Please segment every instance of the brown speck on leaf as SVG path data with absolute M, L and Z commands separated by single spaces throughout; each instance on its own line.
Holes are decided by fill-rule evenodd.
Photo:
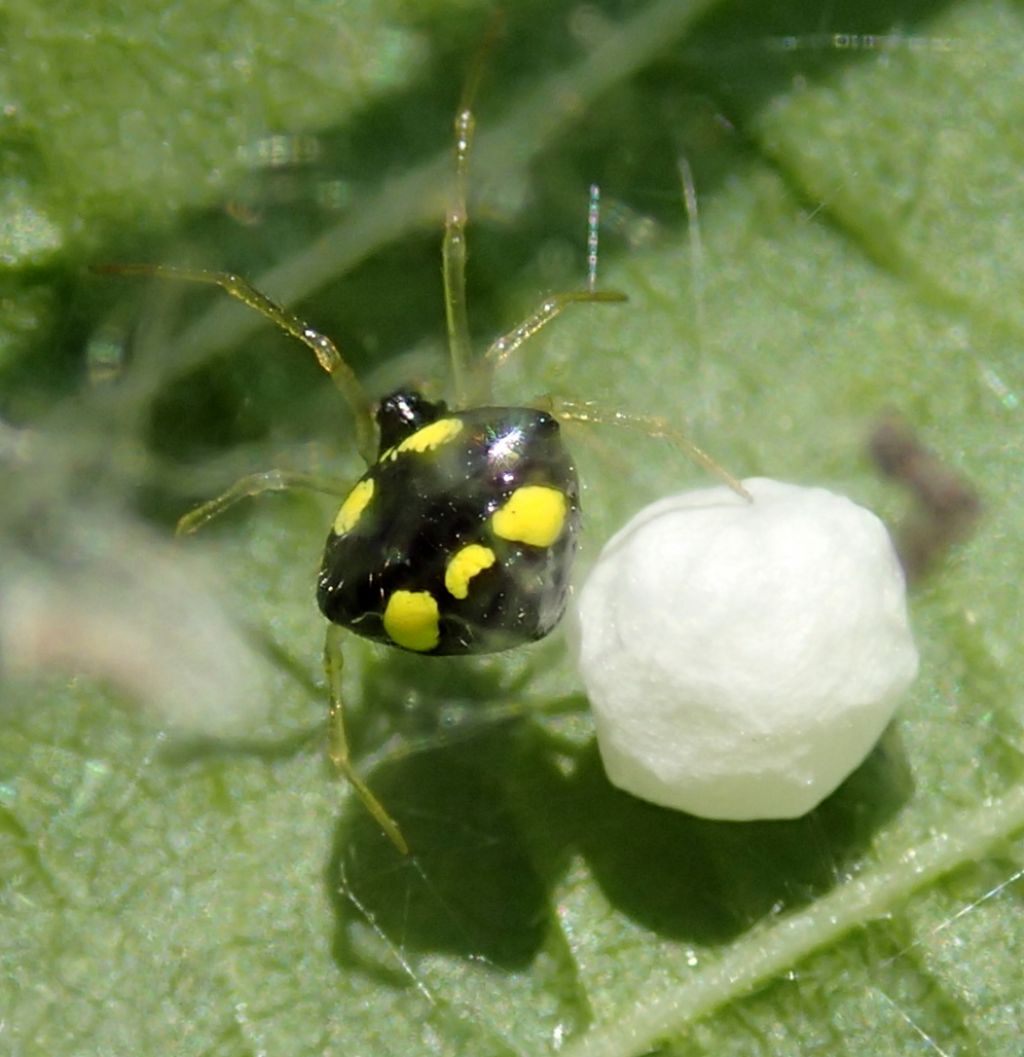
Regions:
M 912 497 L 913 505 L 895 531 L 897 549 L 909 582 L 916 583 L 928 572 L 950 547 L 967 539 L 973 530 L 981 511 L 980 497 L 970 482 L 960 473 L 946 465 L 937 454 L 923 445 L 909 424 L 896 413 L 887 413 L 872 431 L 868 447 L 871 458 L 881 473 L 903 485 Z

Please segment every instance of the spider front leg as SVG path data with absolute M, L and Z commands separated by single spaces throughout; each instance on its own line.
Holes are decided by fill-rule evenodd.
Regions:
M 324 667 L 330 698 L 328 733 L 328 753 L 335 767 L 351 785 L 368 811 L 381 827 L 400 853 L 407 856 L 409 848 L 400 828 L 355 770 L 351 762 L 344 720 L 344 701 L 342 685 L 343 657 L 341 640 L 344 632 L 339 625 L 329 624 L 326 632 L 324 650 Z
M 535 311 L 513 329 L 492 342 L 484 356 L 484 360 L 490 371 L 500 366 L 530 338 L 560 315 L 569 305 L 579 303 L 622 303 L 629 299 L 619 291 L 586 289 L 553 294 L 544 299 Z
M 592 289 L 596 281 L 597 191 L 592 188 L 588 258 L 593 261 L 589 275 L 589 289 L 552 295 L 545 299 L 537 310 L 512 331 L 498 339 L 478 361 L 472 358 L 466 294 L 466 280 L 468 207 L 467 192 L 470 159 L 476 124 L 474 110 L 476 96 L 486 59 L 500 23 L 496 19 L 478 52 L 465 82 L 454 120 L 454 175 L 449 189 L 442 248 L 442 268 L 450 362 L 457 406 L 462 407 L 484 404 L 490 400 L 493 370 L 524 342 L 563 311 L 569 304 L 581 302 L 602 303 L 626 301 L 622 293 Z
M 369 466 L 376 458 L 377 436 L 371 401 L 353 371 L 332 340 L 312 327 L 292 311 L 273 300 L 243 277 L 230 272 L 166 265 L 142 264 L 104 264 L 91 266 L 94 273 L 128 276 L 153 277 L 218 287 L 233 298 L 257 312 L 312 350 L 320 367 L 327 373 L 352 410 L 359 452 Z
M 346 487 L 335 480 L 305 473 L 273 469 L 247 475 L 237 481 L 223 493 L 188 512 L 179 519 L 176 528 L 176 535 L 188 535 L 193 533 L 244 499 L 254 497 L 266 492 L 275 492 L 301 489 L 331 495 L 344 496 L 349 491 Z
M 571 400 L 547 396 L 535 401 L 535 405 L 564 421 L 574 421 L 602 425 L 610 425 L 637 430 L 655 438 L 663 438 L 683 451 L 691 460 L 716 476 L 740 497 L 753 503 L 753 497 L 740 481 L 707 452 L 696 444 L 682 431 L 660 416 L 641 415 L 606 409 L 592 402 Z

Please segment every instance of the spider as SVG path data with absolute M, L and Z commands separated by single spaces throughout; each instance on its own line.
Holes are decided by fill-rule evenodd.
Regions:
M 342 686 L 342 639 L 345 631 L 425 656 L 495 653 L 540 639 L 552 632 L 565 610 L 580 521 L 579 485 L 575 466 L 561 436 L 559 419 L 620 423 L 675 440 L 696 460 L 745 496 L 743 486 L 667 422 L 654 418 L 602 412 L 590 404 L 546 398 L 539 406 L 493 406 L 489 396 L 493 370 L 573 303 L 622 303 L 624 294 L 589 287 L 547 296 L 533 313 L 475 357 L 471 356 L 465 285 L 468 168 L 475 126 L 473 109 L 480 59 L 465 85 L 455 117 L 454 176 L 445 215 L 442 247 L 443 285 L 454 402 L 429 401 L 413 388 L 398 389 L 374 404 L 333 341 L 234 273 L 149 264 L 99 265 L 95 270 L 110 274 L 157 277 L 218 286 L 309 347 L 349 405 L 355 422 L 356 444 L 368 468 L 345 496 L 329 531 L 317 583 L 317 601 L 328 622 L 323 660 L 329 691 L 329 756 L 398 850 L 409 852 L 402 830 L 353 767 L 346 735 Z M 179 522 L 178 533 L 191 533 L 244 497 L 292 487 L 322 487 L 311 476 L 276 470 L 243 478 L 225 493 L 187 513 Z

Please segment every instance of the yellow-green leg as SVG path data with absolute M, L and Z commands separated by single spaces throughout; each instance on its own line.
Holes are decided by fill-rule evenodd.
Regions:
M 378 823 L 395 846 L 404 855 L 410 851 L 398 825 L 354 769 L 350 759 L 349 749 L 344 722 L 344 701 L 342 684 L 343 658 L 341 641 L 344 631 L 339 625 L 330 624 L 327 629 L 324 648 L 324 667 L 330 695 L 328 750 L 331 761 L 352 786 L 368 811 Z
M 341 482 L 304 473 L 274 469 L 247 475 L 236 482 L 222 494 L 202 504 L 180 518 L 176 528 L 176 535 L 191 534 L 242 500 L 265 493 L 301 489 L 341 496 L 347 495 L 347 488 Z
M 489 400 L 493 370 L 524 342 L 563 311 L 569 304 L 583 302 L 604 303 L 625 301 L 625 296 L 619 293 L 589 289 L 553 295 L 545 299 L 533 314 L 511 331 L 497 340 L 482 358 L 471 364 L 471 345 L 466 298 L 466 266 L 467 252 L 466 229 L 468 218 L 467 193 L 469 162 L 475 129 L 473 107 L 484 64 L 500 24 L 496 19 L 478 52 L 466 80 L 454 120 L 455 147 L 454 152 L 455 170 L 446 210 L 442 257 L 443 282 L 450 357 L 456 404 L 461 407 L 483 404 Z M 591 238 L 596 241 L 596 219 L 592 224 Z M 596 211 L 592 192 L 592 212 Z
M 684 433 L 666 420 L 658 416 L 638 415 L 605 409 L 591 402 L 570 400 L 548 396 L 535 403 L 562 420 L 566 420 L 623 427 L 637 430 L 656 438 L 664 438 L 682 450 L 691 460 L 711 472 L 745 500 L 754 501 L 752 497 L 739 480 L 730 473 L 708 453 L 698 446 Z
M 475 128 L 473 107 L 486 60 L 500 27 L 501 19 L 497 17 L 492 20 L 488 31 L 476 54 L 466 79 L 454 119 L 455 144 L 454 149 L 455 170 L 452 184 L 449 190 L 442 248 L 442 271 L 450 361 L 455 399 L 458 406 L 462 407 L 484 403 L 489 398 L 489 387 L 478 371 L 471 376 L 471 340 L 468 319 L 466 293 L 466 225 L 468 220 L 467 193 L 469 160 Z
M 627 300 L 626 295 L 613 290 L 602 291 L 586 289 L 553 294 L 544 299 L 535 311 L 513 329 L 492 342 L 484 356 L 484 361 L 490 370 L 499 367 L 530 338 L 560 315 L 570 305 L 578 303 L 621 303 Z
M 233 273 L 164 265 L 140 264 L 111 264 L 94 266 L 92 270 L 98 273 L 131 276 L 146 276 L 218 286 L 228 294 L 261 314 L 287 333 L 305 344 L 313 351 L 319 364 L 348 402 L 354 415 L 358 450 L 368 465 L 375 461 L 377 445 L 376 429 L 371 402 L 353 371 L 330 339 L 313 328 L 294 313 L 269 298 L 245 279 Z

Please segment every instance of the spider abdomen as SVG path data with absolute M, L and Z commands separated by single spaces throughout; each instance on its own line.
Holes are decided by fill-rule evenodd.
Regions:
M 450 413 L 443 403 L 430 404 L 414 393 L 401 393 L 385 399 L 378 414 L 383 450 L 343 503 L 327 540 L 318 586 L 318 602 L 326 618 L 365 637 L 420 653 L 440 655 L 496 652 L 542 638 L 554 628 L 564 611 L 579 522 L 579 491 L 575 468 L 562 442 L 558 422 L 545 412 L 523 407 L 483 407 Z

